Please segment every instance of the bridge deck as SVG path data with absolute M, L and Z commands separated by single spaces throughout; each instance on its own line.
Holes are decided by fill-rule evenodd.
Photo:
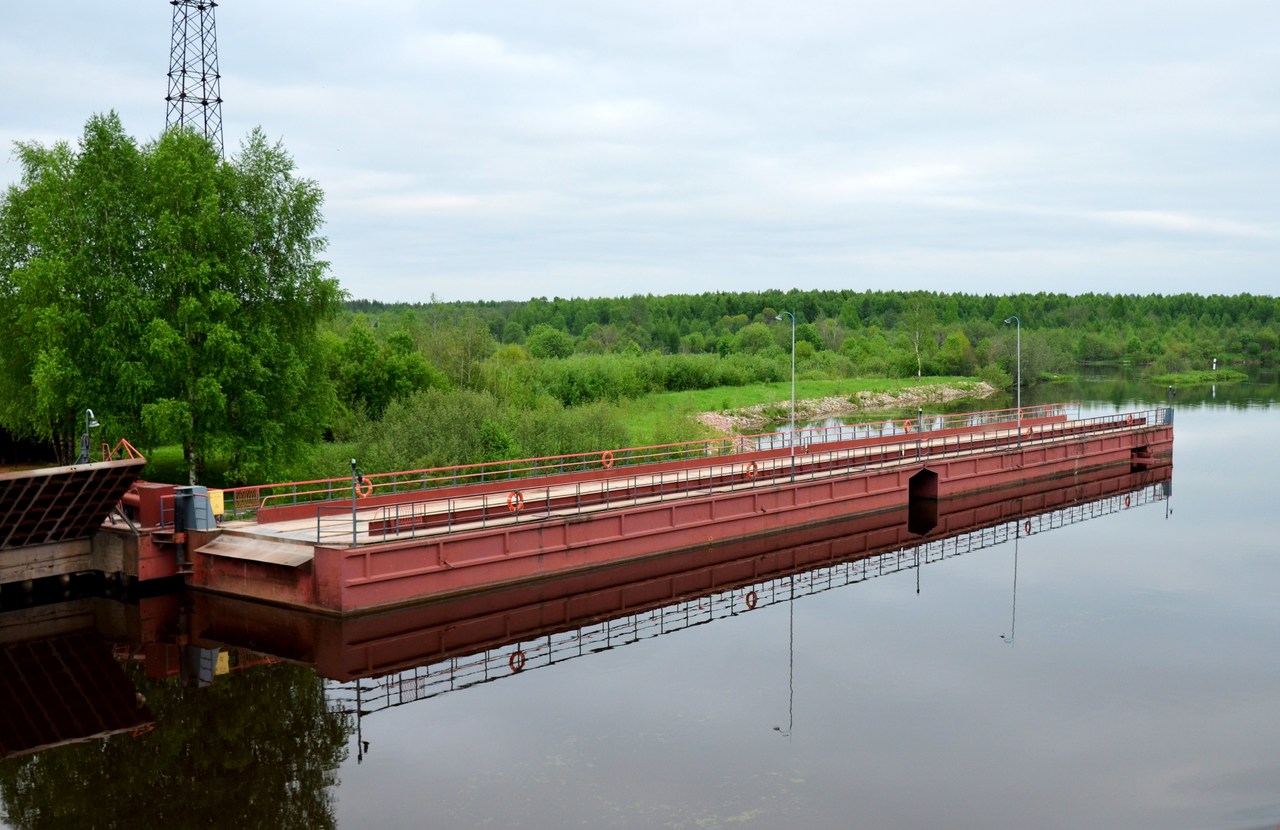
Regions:
M 489 490 L 452 497 L 431 492 L 413 494 L 404 501 L 365 508 L 360 500 L 316 506 L 313 517 L 259 524 L 247 520 L 225 523 L 221 539 L 202 548 L 201 553 L 285 564 L 294 567 L 306 561 L 311 544 L 358 545 L 469 532 L 673 500 L 707 496 L 801 480 L 814 480 L 921 463 L 921 459 L 938 459 L 987 454 L 995 450 L 1057 442 L 1086 434 L 1093 436 L 1142 428 L 1152 419 L 1146 414 L 1134 420 L 1111 417 L 1085 421 L 1045 420 L 1020 430 L 996 427 L 941 434 L 922 433 L 887 442 L 857 442 L 828 450 L 814 444 L 792 458 L 789 454 L 748 461 L 728 457 L 678 469 L 645 473 L 642 468 L 622 469 L 612 476 L 557 484 L 542 483 L 536 478 L 494 483 Z

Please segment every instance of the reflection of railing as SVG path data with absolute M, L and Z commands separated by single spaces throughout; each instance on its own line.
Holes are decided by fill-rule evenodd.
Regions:
M 439 488 L 479 485 L 567 473 L 597 472 L 608 469 L 719 456 L 787 447 L 793 441 L 804 446 L 863 438 L 893 437 L 938 430 L 971 428 L 1061 416 L 1079 408 L 1076 404 L 1059 403 L 1022 408 L 1021 417 L 1016 409 L 928 416 L 921 423 L 911 418 L 845 426 L 806 428 L 795 433 L 787 431 L 631 448 L 364 475 L 370 496 L 421 492 Z M 354 484 L 349 476 L 225 489 L 226 520 L 251 518 L 259 509 L 335 501 L 352 496 Z
M 922 432 L 977 428 L 1010 423 L 1068 416 L 1079 411 L 1079 403 L 1055 403 L 1023 407 L 1020 417 L 1017 409 L 994 410 L 944 415 L 940 414 L 926 414 L 918 418 L 878 420 L 818 427 L 802 427 L 793 433 L 786 431 L 743 437 L 741 441 L 750 441 L 748 448 L 754 450 L 768 450 L 789 447 L 792 440 L 799 446 L 911 435 Z
M 1070 505 L 1029 517 L 1008 520 L 946 538 L 782 576 L 649 610 L 606 620 L 394 673 L 380 678 L 326 683 L 327 696 L 348 714 L 369 714 L 535 669 L 554 665 L 588 654 L 619 647 L 734 616 L 755 609 L 905 571 L 1002 544 L 1020 535 L 1032 535 L 1165 500 L 1165 484 L 1159 482 L 1131 491 Z
M 1065 421 L 1043 421 L 1059 412 L 1058 405 L 1035 408 L 1036 424 L 1024 409 L 1021 429 L 997 413 L 973 413 L 913 426 L 914 433 L 884 433 L 897 437 L 829 450 L 807 447 L 804 455 L 793 460 L 786 456 L 748 460 L 710 459 L 706 464 L 665 471 L 634 472 L 569 483 L 538 485 L 437 499 L 416 499 L 378 506 L 368 524 L 369 539 L 380 541 L 479 529 L 498 524 L 538 521 L 634 505 L 775 485 L 782 480 L 818 478 L 854 474 L 927 458 L 941 459 L 1011 447 L 1027 441 L 1064 441 L 1109 430 L 1165 424 L 1169 411 L 1161 409 Z M 316 507 L 316 543 L 352 536 L 352 513 L 349 505 L 322 505 Z M 1006 425 L 1002 428 L 982 429 L 989 424 Z

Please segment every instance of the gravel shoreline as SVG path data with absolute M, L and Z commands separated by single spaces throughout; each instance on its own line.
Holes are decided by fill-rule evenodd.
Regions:
M 983 398 L 995 393 L 996 389 L 984 381 L 955 386 L 933 385 L 906 388 L 888 392 L 859 392 L 852 396 L 836 396 L 796 401 L 796 421 L 809 421 L 849 415 L 861 412 L 917 406 L 928 403 L 941 403 L 966 397 Z M 784 401 L 757 405 L 735 410 L 702 413 L 697 416 L 700 422 L 725 435 L 759 432 L 778 422 L 764 413 L 776 410 L 780 407 L 790 408 L 790 399 Z

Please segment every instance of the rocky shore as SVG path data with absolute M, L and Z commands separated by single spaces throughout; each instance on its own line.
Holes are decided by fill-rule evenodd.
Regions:
M 984 398 L 996 393 L 995 388 L 983 381 L 953 385 L 927 385 L 884 392 L 861 392 L 851 396 L 836 396 L 796 401 L 796 420 L 802 422 L 852 415 L 860 412 L 898 409 L 945 402 L 965 397 Z M 698 420 L 720 433 L 728 435 L 761 432 L 778 422 L 774 414 L 781 408 L 786 410 L 789 419 L 790 399 L 784 401 L 764 404 L 734 410 L 700 413 Z

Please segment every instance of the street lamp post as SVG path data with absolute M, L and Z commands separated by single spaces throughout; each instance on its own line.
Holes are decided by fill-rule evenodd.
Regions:
M 795 402 L 796 398 L 795 387 L 795 342 L 796 322 L 794 314 L 788 311 L 783 311 L 775 316 L 775 320 L 782 321 L 782 314 L 790 318 L 792 327 L 791 336 L 791 422 L 790 427 L 791 433 L 789 438 L 791 463 L 791 482 L 795 481 L 795 451 L 796 429 Z
M 1003 321 L 1006 325 L 1011 322 L 1015 323 L 1016 329 L 1016 399 L 1017 415 L 1018 437 L 1018 445 L 1020 448 L 1022 435 L 1021 424 L 1022 411 L 1021 406 L 1021 370 L 1020 347 L 1020 318 L 1015 315 L 1007 318 Z
M 100 426 L 95 417 L 92 409 L 85 409 L 85 429 L 81 441 L 81 451 L 76 463 L 79 464 L 85 464 L 90 463 L 91 459 L 90 444 L 90 430 Z

